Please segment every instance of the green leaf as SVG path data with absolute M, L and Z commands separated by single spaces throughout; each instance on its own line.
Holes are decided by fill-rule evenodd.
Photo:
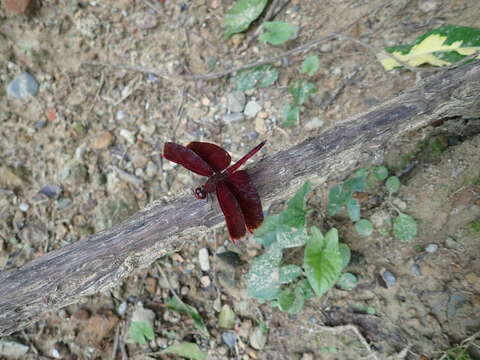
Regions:
M 371 221 L 367 219 L 362 219 L 355 223 L 355 228 L 358 234 L 365 237 L 370 236 L 373 232 L 373 225 Z
M 304 278 L 297 283 L 296 289 L 302 297 L 306 300 L 314 296 L 314 291 L 310 284 L 308 280 Z
M 398 192 L 399 189 L 401 184 L 399 178 L 395 176 L 390 176 L 387 180 L 385 184 L 386 187 L 388 192 L 391 194 Z
M 480 29 L 468 27 L 452 25 L 445 25 L 441 27 L 427 32 L 416 39 L 412 44 L 396 46 L 385 48 L 387 52 L 391 53 L 400 60 L 412 66 L 419 66 L 423 64 L 429 64 L 435 66 L 447 66 L 464 58 L 471 55 L 480 50 Z M 376 55 L 386 70 L 390 70 L 397 67 L 403 66 L 395 60 L 381 53 Z
M 310 55 L 303 61 L 301 72 L 306 74 L 309 76 L 313 76 L 318 70 L 320 66 L 320 61 L 318 56 L 316 55 Z
M 302 105 L 308 100 L 309 96 L 317 91 L 317 89 L 314 84 L 302 79 L 296 79 L 289 87 L 289 92 L 293 97 L 295 105 Z
M 237 72 L 232 78 L 232 80 L 235 84 L 236 90 L 244 92 L 248 90 L 253 89 L 256 85 L 258 83 L 260 87 L 266 87 L 272 85 L 278 78 L 279 73 L 277 68 L 271 65 L 263 65 Z
M 338 280 L 336 284 L 337 286 L 343 290 L 350 291 L 354 289 L 357 286 L 358 280 L 356 275 L 346 272 L 348 273 L 343 273 Z
M 141 344 L 145 344 L 150 341 L 154 339 L 155 335 L 153 329 L 149 323 L 137 321 L 131 321 L 129 329 L 129 337 L 137 343 Z
M 187 359 L 198 360 L 204 360 L 207 358 L 207 354 L 201 351 L 197 344 L 188 342 L 181 342 L 181 343 L 170 346 L 163 350 L 161 353 L 168 354 L 172 354 L 187 358 Z
M 264 23 L 264 27 L 265 31 L 259 38 L 260 41 L 272 44 L 273 45 L 280 45 L 287 41 L 296 37 L 298 31 L 298 27 L 289 24 L 281 21 L 274 21 L 270 22 L 268 21 Z
M 251 23 L 259 17 L 263 11 L 268 1 L 269 0 L 238 0 L 234 5 L 227 13 L 224 18 L 225 38 L 229 38 L 233 34 L 241 32 L 245 30 L 249 27 Z
M 277 241 L 277 236 L 278 232 L 282 231 L 286 231 L 291 230 L 287 227 L 282 225 L 280 221 L 281 217 L 279 213 L 275 215 L 267 216 L 264 220 L 260 227 L 255 230 L 254 233 L 255 239 L 261 244 L 267 247 L 271 245 Z
M 347 180 L 344 184 L 345 190 L 351 192 L 361 192 L 365 190 L 366 186 L 366 176 L 360 175 L 362 176 L 355 176 L 354 178 Z M 363 174 L 363 172 L 360 173 Z
M 333 216 L 338 213 L 347 201 L 349 195 L 351 196 L 350 192 L 344 190 L 344 188 L 342 184 L 334 187 L 330 190 L 329 194 L 328 203 L 327 207 L 328 215 Z
M 338 235 L 336 229 L 332 229 L 323 237 L 321 233 L 316 227 L 311 227 L 311 236 L 305 249 L 304 260 L 304 268 L 307 279 L 318 297 L 326 293 L 335 283 L 339 277 L 342 269 L 342 257 L 339 250 Z
M 193 307 L 184 303 L 184 302 L 177 297 L 173 297 L 166 303 L 166 307 L 174 311 L 185 314 L 189 316 L 193 319 L 195 327 L 199 330 L 201 334 L 207 337 L 210 335 L 200 315 L 197 310 Z
M 306 214 L 305 205 L 305 197 L 307 193 L 311 191 L 311 186 L 309 182 L 306 182 L 287 203 L 287 207 L 279 214 L 267 217 L 259 228 L 253 233 L 258 242 L 265 246 L 269 246 L 280 240 L 279 248 L 292 247 L 303 245 L 306 240 L 306 235 L 304 230 L 300 230 L 304 227 Z M 300 229 L 298 232 L 294 229 Z
M 286 311 L 290 313 L 295 314 L 299 312 L 302 308 L 304 304 L 305 298 L 303 295 L 303 289 L 298 287 L 294 289 L 286 289 L 281 292 L 278 298 L 278 303 L 279 307 L 282 311 Z
M 304 227 L 305 223 L 305 218 L 306 212 L 305 207 L 306 201 L 305 197 L 311 190 L 311 183 L 308 181 L 298 189 L 293 198 L 290 199 L 287 203 L 287 207 L 282 213 L 281 222 L 291 227 L 298 228 Z
M 414 218 L 404 213 L 400 213 L 394 220 L 393 228 L 393 232 L 396 238 L 402 241 L 407 242 L 411 241 L 415 237 L 417 233 L 417 224 Z
M 384 166 L 378 166 L 374 168 L 374 175 L 377 181 L 384 181 L 388 176 L 388 169 Z
M 286 126 L 293 126 L 297 124 L 299 120 L 299 117 L 300 111 L 299 107 L 295 105 L 290 103 L 286 103 L 283 108 L 282 111 L 283 125 Z
M 295 229 L 291 231 L 281 231 L 277 233 L 278 246 L 282 248 L 282 249 L 302 246 L 306 243 L 308 239 L 308 235 L 306 229 L 303 227 L 299 229 Z
M 301 275 L 303 271 L 301 267 L 298 266 L 293 264 L 291 264 L 280 267 L 280 272 L 279 279 L 280 283 L 285 284 L 292 282 L 294 280 Z
M 282 251 L 278 246 L 272 245 L 266 253 L 254 259 L 250 270 L 247 274 L 247 288 L 248 296 L 259 299 L 263 299 L 267 300 L 276 298 L 280 291 L 280 272 L 279 267 L 282 257 Z
M 358 200 L 354 198 L 350 198 L 347 203 L 347 212 L 349 216 L 350 219 L 355 222 L 356 220 L 357 222 L 360 218 L 360 205 Z
M 351 251 L 347 244 L 341 243 L 340 242 L 339 247 L 340 255 L 342 259 L 342 269 L 346 267 L 350 263 L 351 257 Z

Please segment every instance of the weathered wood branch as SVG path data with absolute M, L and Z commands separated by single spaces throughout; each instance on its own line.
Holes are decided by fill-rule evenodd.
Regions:
M 78 302 L 84 297 L 109 288 L 118 284 L 135 270 L 149 265 L 157 258 L 176 248 L 188 236 L 202 226 L 209 227 L 224 221 L 218 208 L 189 197 L 175 200 L 167 204 L 155 203 L 118 225 L 47 254 L 26 264 L 22 268 L 0 272 L 0 336 L 8 335 L 27 326 L 41 317 L 47 312 Z M 457 118 L 461 120 L 480 118 L 480 60 L 466 66 L 433 75 L 414 88 L 368 111 L 338 125 L 285 151 L 270 155 L 249 170 L 264 202 L 288 197 L 307 179 L 323 179 L 350 171 L 361 162 L 366 162 L 383 149 L 394 138 L 429 125 L 441 119 Z

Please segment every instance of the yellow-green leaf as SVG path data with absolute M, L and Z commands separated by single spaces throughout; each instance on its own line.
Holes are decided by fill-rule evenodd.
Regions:
M 451 25 L 446 25 L 436 29 L 432 30 L 424 34 L 415 40 L 415 42 L 409 45 L 401 45 L 384 49 L 393 55 L 399 60 L 411 66 L 419 66 L 425 64 L 429 64 L 435 66 L 447 66 L 466 57 L 474 54 L 480 51 L 480 29 Z M 377 54 L 377 56 L 386 70 L 390 70 L 394 68 L 403 66 L 399 62 L 383 53 Z

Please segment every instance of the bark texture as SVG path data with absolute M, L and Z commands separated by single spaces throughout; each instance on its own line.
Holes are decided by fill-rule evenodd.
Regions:
M 155 202 L 120 224 L 40 257 L 18 269 L 0 272 L 0 336 L 4 336 L 28 326 L 48 312 L 79 302 L 84 297 L 117 285 L 134 271 L 148 266 L 157 258 L 175 249 L 185 239 L 203 226 L 210 227 L 224 221 L 217 205 L 212 207 L 206 202 L 189 197 L 174 200 L 167 204 Z M 307 179 L 317 182 L 346 173 L 361 163 L 367 163 L 383 152 L 387 144 L 396 138 L 443 120 L 468 121 L 477 122 L 480 115 L 480 60 L 471 64 L 451 70 L 439 72 L 422 81 L 415 87 L 381 104 L 289 149 L 267 156 L 249 171 L 265 205 L 274 200 L 287 198 Z

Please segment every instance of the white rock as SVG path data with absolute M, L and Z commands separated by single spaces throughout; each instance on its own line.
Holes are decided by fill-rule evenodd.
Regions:
M 199 251 L 198 255 L 200 267 L 202 271 L 208 272 L 210 269 L 209 256 L 207 248 L 201 248 Z
M 250 101 L 249 101 L 245 107 L 244 113 L 247 118 L 254 118 L 257 114 L 262 108 L 256 101 L 252 100 Z

